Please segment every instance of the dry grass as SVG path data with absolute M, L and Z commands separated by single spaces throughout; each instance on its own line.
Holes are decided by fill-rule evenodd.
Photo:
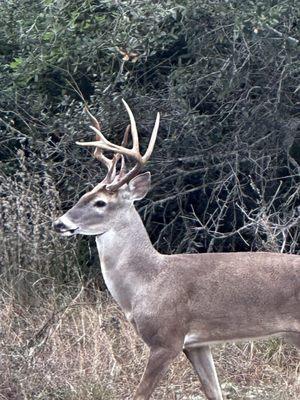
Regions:
M 1 298 L 0 313 L 1 322 L 0 341 L 1 350 L 0 367 L 0 399 L 87 400 L 113 400 L 130 398 L 141 376 L 147 356 L 147 349 L 135 334 L 132 328 L 125 320 L 117 305 L 100 292 L 93 304 L 83 291 L 74 300 L 64 297 L 65 305 L 70 304 L 57 314 L 53 313 L 53 304 L 52 300 L 36 309 L 18 305 L 6 295 Z M 224 392 L 228 399 L 295 400 L 299 398 L 299 381 L 297 386 L 297 376 L 300 366 L 296 351 L 293 347 L 276 340 L 272 340 L 267 342 L 223 345 L 215 348 L 214 352 L 217 368 Z M 182 355 L 174 363 L 153 396 L 154 400 L 168 399 L 197 400 L 203 399 L 198 381 L 186 359 Z

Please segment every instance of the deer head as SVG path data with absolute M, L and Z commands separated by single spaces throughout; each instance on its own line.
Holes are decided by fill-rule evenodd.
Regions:
M 96 118 L 86 109 L 92 123 L 91 129 L 96 133 L 95 141 L 89 142 L 75 142 L 81 146 L 95 146 L 94 157 L 107 167 L 107 173 L 104 179 L 89 192 L 83 195 L 77 203 L 66 213 L 54 222 L 53 226 L 56 231 L 62 235 L 67 236 L 71 236 L 76 234 L 93 235 L 100 235 L 117 226 L 123 220 L 126 213 L 133 205 L 133 201 L 142 199 L 148 192 L 150 185 L 150 172 L 138 174 L 149 159 L 153 150 L 156 140 L 160 117 L 158 113 L 147 150 L 143 156 L 140 152 L 138 134 L 134 117 L 127 103 L 123 100 L 125 106 L 130 118 L 130 125 L 127 126 L 121 146 L 115 144 L 106 139 L 102 133 L 100 125 Z M 125 156 L 135 161 L 133 166 L 127 173 L 125 163 Z M 129 132 L 131 132 L 132 138 L 132 148 L 126 148 Z M 110 159 L 102 153 L 105 151 L 113 152 L 114 156 Z M 117 169 L 120 163 L 119 172 Z

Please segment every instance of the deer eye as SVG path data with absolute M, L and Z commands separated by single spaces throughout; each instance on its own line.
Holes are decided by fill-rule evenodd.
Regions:
M 107 203 L 101 200 L 99 200 L 95 202 L 94 205 L 96 207 L 104 207 Z

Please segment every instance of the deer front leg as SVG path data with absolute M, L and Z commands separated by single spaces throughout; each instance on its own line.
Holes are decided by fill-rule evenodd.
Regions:
M 174 349 L 158 348 L 150 348 L 150 353 L 147 365 L 141 381 L 135 394 L 133 400 L 148 400 L 153 392 L 158 383 L 159 380 L 165 372 L 173 359 L 178 355 L 180 351 L 174 351 Z
M 201 347 L 185 349 L 183 350 L 185 354 L 193 366 L 199 378 L 202 385 L 203 390 L 209 400 L 223 400 L 222 394 L 214 364 L 210 348 L 209 346 L 201 346 Z

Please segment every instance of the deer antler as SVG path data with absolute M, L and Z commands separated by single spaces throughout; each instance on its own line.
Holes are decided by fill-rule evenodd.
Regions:
M 156 140 L 160 119 L 160 115 L 158 112 L 147 150 L 143 156 L 141 155 L 139 147 L 139 139 L 135 120 L 132 111 L 126 102 L 122 99 L 130 118 L 130 126 L 128 126 L 125 132 L 124 138 L 121 147 L 115 144 L 106 139 L 100 130 L 100 126 L 97 120 L 88 112 L 89 115 L 92 121 L 91 129 L 96 133 L 96 141 L 88 142 L 76 142 L 76 144 L 83 146 L 95 146 L 96 148 L 94 156 L 105 164 L 109 169 L 109 173 L 112 168 L 114 169 L 120 156 L 127 156 L 133 158 L 136 163 L 132 169 L 129 172 L 125 173 L 125 168 L 124 157 L 122 157 L 122 164 L 119 179 L 115 182 L 110 181 L 106 186 L 107 189 L 111 191 L 115 191 L 128 182 L 135 176 L 136 176 L 149 159 L 152 153 Z M 131 128 L 131 132 L 133 145 L 131 149 L 125 148 L 129 132 L 129 128 Z M 103 150 L 112 151 L 116 154 L 113 159 L 109 159 L 103 154 Z

